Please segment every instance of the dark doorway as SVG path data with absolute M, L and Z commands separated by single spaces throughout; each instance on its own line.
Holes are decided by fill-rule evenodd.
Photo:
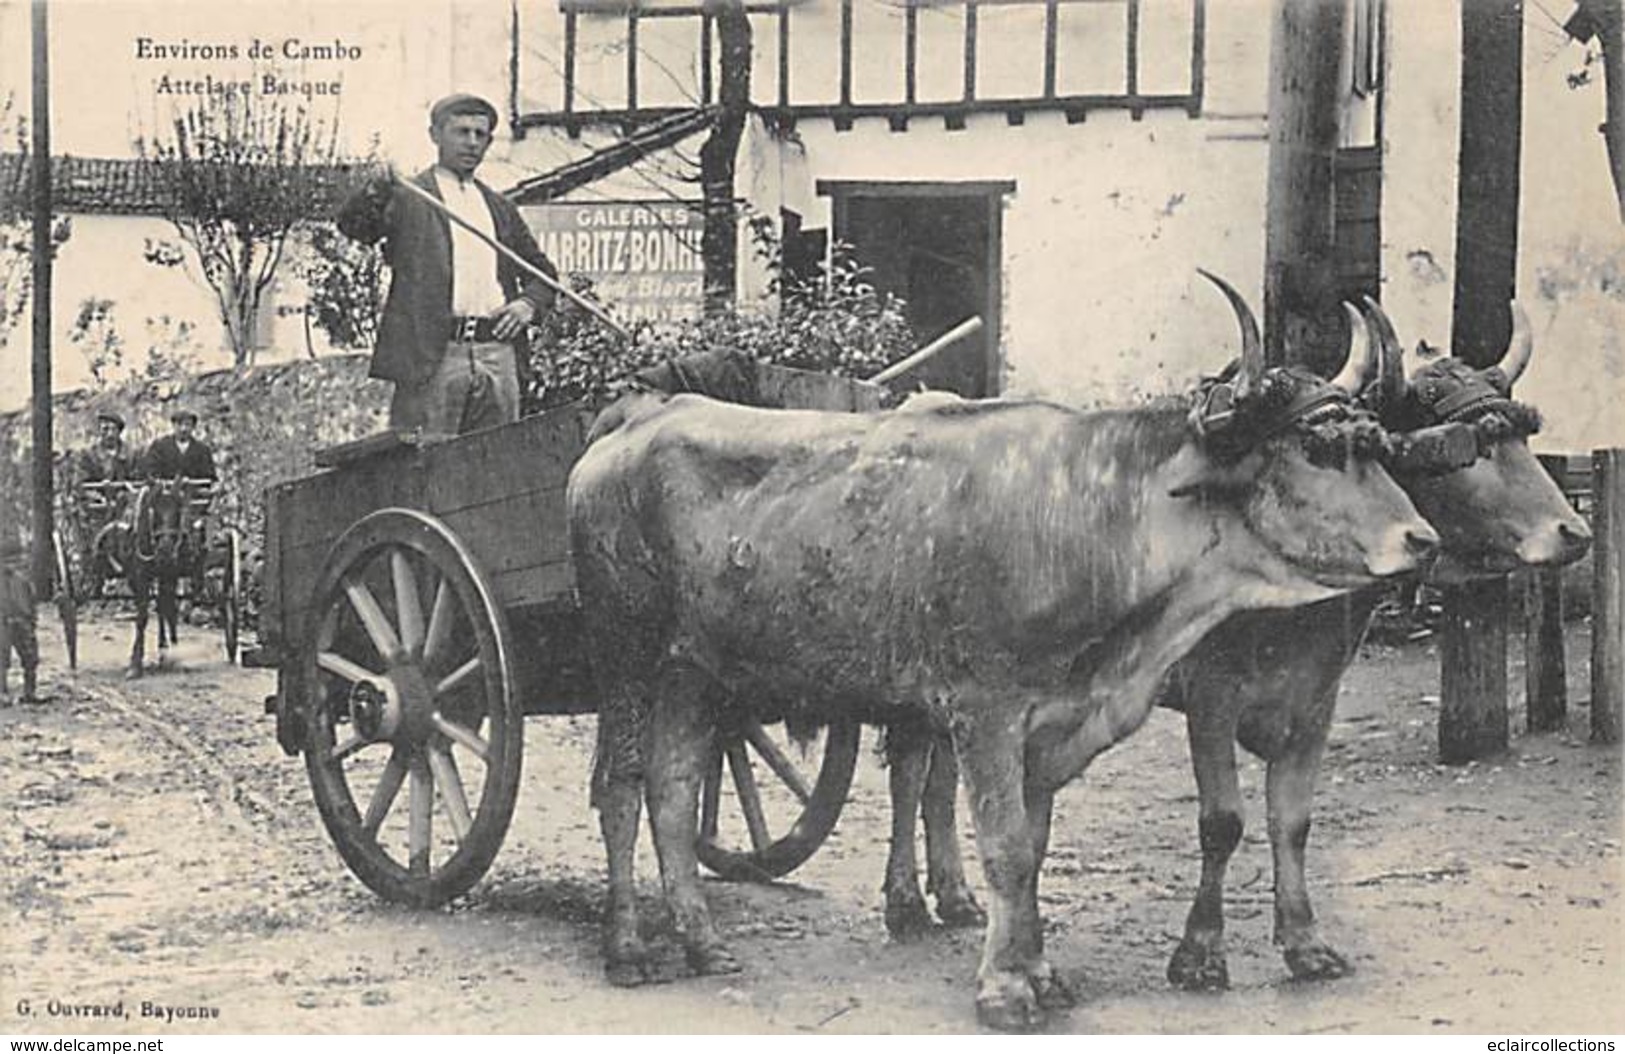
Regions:
M 1014 189 L 1014 183 L 848 183 L 821 180 L 818 191 L 834 196 L 834 236 L 853 246 L 860 261 L 872 269 L 875 286 L 905 299 L 908 317 L 923 346 L 970 317 L 981 316 L 984 329 L 950 347 L 900 381 L 900 387 L 912 390 L 923 385 L 977 398 L 997 394 L 1000 374 L 998 358 L 1002 197 Z

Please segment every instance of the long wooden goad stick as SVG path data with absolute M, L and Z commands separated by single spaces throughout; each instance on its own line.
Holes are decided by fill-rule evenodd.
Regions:
M 439 199 L 403 177 L 396 175 L 395 182 L 441 213 L 449 220 L 471 233 L 527 273 L 575 303 L 622 338 L 631 341 L 631 334 L 599 307 L 570 289 L 560 281 L 548 275 L 512 250 L 477 228 L 453 212 Z

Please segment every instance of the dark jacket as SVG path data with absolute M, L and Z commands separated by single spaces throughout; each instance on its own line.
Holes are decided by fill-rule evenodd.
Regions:
M 349 237 L 369 244 L 384 239 L 384 257 L 393 272 L 370 370 L 371 376 L 398 382 L 421 383 L 431 377 L 442 359 L 450 334 L 452 283 L 450 222 L 443 214 L 400 187 L 376 180 L 352 195 L 339 210 L 336 224 Z M 548 275 L 556 277 L 557 271 L 540 249 L 514 204 L 476 179 L 491 213 L 496 240 Z M 520 297 L 530 301 L 538 317 L 550 306 L 555 295 L 552 289 L 499 254 L 498 279 L 508 302 Z M 438 199 L 441 195 L 431 167 L 412 177 L 414 183 Z M 523 360 L 524 348 L 516 349 Z
M 148 449 L 143 469 L 148 477 L 158 479 L 181 477 L 213 480 L 217 478 L 212 449 L 200 439 L 193 437 L 184 454 L 179 448 L 173 436 L 165 435 L 154 441 Z
M 110 449 L 98 443 L 82 451 L 79 457 L 79 479 L 84 482 L 119 481 L 131 479 L 136 475 L 135 458 L 121 442 L 117 448 Z

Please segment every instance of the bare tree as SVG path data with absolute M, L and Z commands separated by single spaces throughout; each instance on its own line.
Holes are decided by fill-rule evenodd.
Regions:
M 1601 130 L 1605 138 L 1611 174 L 1621 218 L 1625 220 L 1625 0 L 1579 0 L 1577 8 L 1565 26 L 1566 31 L 1575 39 L 1585 43 L 1595 40 L 1602 53 L 1606 114 L 1606 119 Z
M 17 167 L 0 169 L 0 179 L 12 184 L 0 188 L 0 236 L 0 346 L 5 343 L 11 329 L 28 307 L 32 290 L 32 222 L 28 206 L 31 198 L 29 158 L 31 153 L 30 137 L 21 115 L 14 115 L 14 99 L 8 93 L 0 102 L 0 138 L 8 141 L 18 162 Z M 59 248 L 71 234 L 71 222 L 66 216 L 53 217 L 51 235 L 53 252 Z
M 313 122 L 305 108 L 281 96 L 237 92 L 205 97 L 175 118 L 168 135 L 137 143 L 141 155 L 156 167 L 167 216 L 184 244 L 149 240 L 146 256 L 155 265 L 189 267 L 213 291 L 238 367 L 251 365 L 257 348 L 257 327 L 262 297 L 276 275 L 290 231 L 314 215 L 337 157 L 336 128 L 325 129 Z
M 705 221 L 702 242 L 704 312 L 711 315 L 731 310 L 736 297 L 738 232 L 735 197 L 735 160 L 750 107 L 751 27 L 743 0 L 707 0 L 706 8 L 716 20 L 720 45 L 720 77 L 719 106 L 712 129 L 700 152 Z

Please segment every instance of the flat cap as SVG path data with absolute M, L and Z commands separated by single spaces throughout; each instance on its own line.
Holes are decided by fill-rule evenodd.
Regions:
M 430 113 L 431 127 L 436 126 L 447 116 L 463 114 L 480 114 L 489 118 L 492 129 L 496 128 L 499 118 L 496 108 L 486 99 L 470 93 L 454 93 L 443 98 L 433 104 Z
M 178 421 L 184 419 L 188 419 L 195 425 L 199 419 L 197 413 L 189 409 L 179 408 L 172 411 L 169 416 L 171 421 Z
M 95 419 L 98 423 L 104 421 L 115 425 L 121 432 L 125 427 L 125 422 L 121 416 L 115 413 L 108 411 L 101 411 L 95 414 Z

